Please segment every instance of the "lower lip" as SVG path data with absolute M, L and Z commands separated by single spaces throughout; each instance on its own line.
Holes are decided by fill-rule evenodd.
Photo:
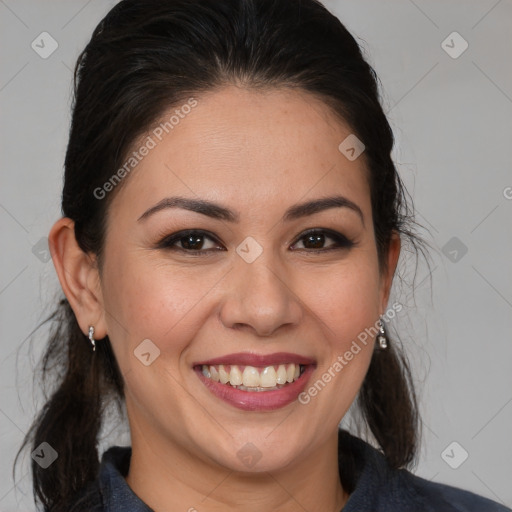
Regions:
M 200 379 L 212 393 L 226 402 L 240 409 L 251 411 L 255 411 L 274 410 L 285 406 L 296 400 L 298 396 L 306 386 L 308 380 L 315 368 L 315 365 L 306 365 L 304 371 L 297 380 L 286 385 L 282 388 L 270 391 L 246 391 L 237 389 L 227 384 L 222 384 L 204 376 L 200 368 L 196 368 L 195 371 Z

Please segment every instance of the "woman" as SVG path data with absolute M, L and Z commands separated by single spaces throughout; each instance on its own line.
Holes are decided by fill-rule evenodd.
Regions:
M 33 475 L 35 495 L 47 511 L 259 511 L 503 511 L 507 508 L 466 491 L 423 480 L 407 470 L 415 459 L 419 438 L 416 400 L 407 364 L 384 327 L 402 308 L 388 299 L 403 242 L 422 247 L 414 234 L 403 187 L 390 157 L 394 137 L 379 103 L 376 77 L 352 36 L 321 4 L 313 0 L 123 0 L 100 22 L 77 64 L 72 125 L 66 157 L 62 211 L 49 236 L 52 257 L 65 296 L 55 314 L 56 326 L 43 362 L 46 372 L 56 362 L 62 364 L 57 387 L 26 438 L 34 450 Z M 98 438 L 110 400 L 126 407 L 132 447 L 111 447 L 98 459 Z M 380 450 L 337 426 L 355 399 Z

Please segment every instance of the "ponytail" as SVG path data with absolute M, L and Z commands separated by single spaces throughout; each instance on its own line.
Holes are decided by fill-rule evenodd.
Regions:
M 394 468 L 406 467 L 413 463 L 416 457 L 420 434 L 419 418 L 417 400 L 414 390 L 412 376 L 405 355 L 394 348 L 394 342 L 388 338 L 388 347 L 383 350 L 375 349 L 370 364 L 369 368 L 358 396 L 358 406 L 371 432 L 382 449 L 390 465 Z
M 35 452 L 31 465 L 34 499 L 43 505 L 45 512 L 70 512 L 74 502 L 87 483 L 95 480 L 99 469 L 98 440 L 108 396 L 114 394 L 121 399 L 123 392 L 119 371 L 111 350 L 110 344 L 106 339 L 97 345 L 96 352 L 92 351 L 88 338 L 82 333 L 67 299 L 61 299 L 57 309 L 46 321 L 56 321 L 57 326 L 51 333 L 47 348 L 39 364 L 44 384 L 48 373 L 59 374 L 55 389 L 33 423 L 24 439 L 16 460 L 26 444 L 31 446 L 31 452 Z M 55 460 L 47 466 L 37 461 L 37 455 L 49 457 L 47 461 L 56 456 Z

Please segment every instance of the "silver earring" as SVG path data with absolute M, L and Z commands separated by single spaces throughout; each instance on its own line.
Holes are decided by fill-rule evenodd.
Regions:
M 89 334 L 88 336 L 91 343 L 93 352 L 95 351 L 95 345 L 94 332 L 95 330 L 93 326 L 89 326 Z
M 383 323 L 381 318 L 379 318 L 379 333 L 377 337 L 377 340 L 379 344 L 379 348 L 383 350 L 387 349 L 388 347 L 388 342 Z

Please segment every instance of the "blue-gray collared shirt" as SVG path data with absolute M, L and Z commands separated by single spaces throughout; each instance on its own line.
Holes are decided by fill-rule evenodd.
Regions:
M 405 469 L 395 470 L 389 466 L 383 454 L 367 443 L 343 430 L 339 431 L 340 474 L 343 461 L 341 454 L 350 454 L 354 464 L 354 487 L 342 512 L 512 512 L 510 508 L 470 492 L 447 485 L 432 482 L 417 476 Z M 88 486 L 86 495 L 82 494 L 81 507 L 88 512 L 155 512 L 140 499 L 131 489 L 124 478 L 128 473 L 131 455 L 131 446 L 113 446 L 103 453 L 98 479 Z M 196 509 L 202 510 L 199 504 Z

